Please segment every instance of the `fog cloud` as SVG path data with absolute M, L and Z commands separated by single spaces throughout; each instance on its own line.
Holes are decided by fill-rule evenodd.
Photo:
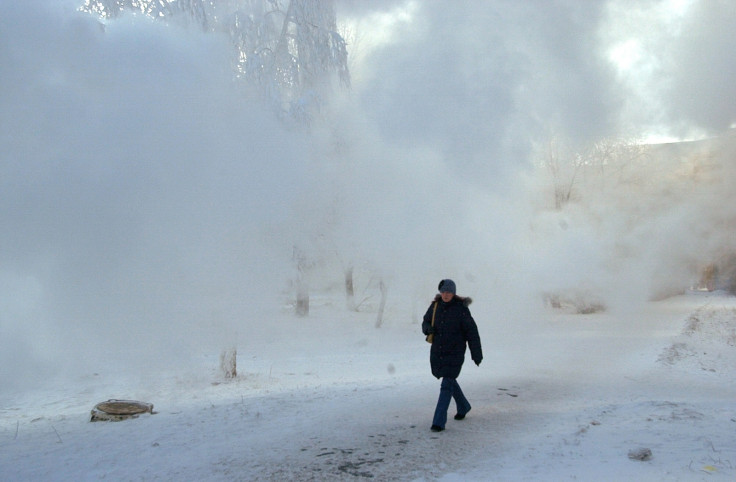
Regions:
M 736 64 L 725 52 L 736 46 L 736 35 L 732 27 L 736 13 L 730 2 L 688 1 L 684 2 L 666 1 L 631 2 L 631 1 L 610 2 L 601 35 L 604 48 L 616 56 L 621 68 L 619 75 L 620 87 L 627 100 L 621 121 L 634 126 L 640 131 L 648 129 L 673 136 L 715 135 L 732 126 L 736 120 L 732 83 L 727 80 L 733 76 Z
M 8 383 L 113 357 L 129 361 L 135 354 L 151 368 L 204 351 L 213 352 L 281 311 L 294 273 L 294 247 L 334 269 L 354 264 L 385 278 L 395 291 L 433 290 L 439 277 L 456 276 L 466 292 L 478 291 L 507 315 L 539 301 L 546 291 L 584 287 L 614 307 L 651 296 L 658 277 L 686 283 L 694 266 L 729 245 L 734 221 L 730 140 L 711 161 L 681 162 L 669 155 L 652 155 L 649 163 L 628 162 L 580 173 L 570 205 L 554 210 L 554 181 L 538 162 L 549 158 L 549 139 L 562 138 L 578 154 L 597 140 L 664 128 L 668 133 L 721 132 L 734 121 L 730 80 L 733 12 L 724 2 L 693 2 L 677 17 L 662 16 L 650 26 L 644 14 L 669 2 L 515 2 L 337 2 L 341 18 L 357 20 L 399 11 L 404 15 L 391 32 L 363 28 L 352 91 L 337 93 L 310 130 L 286 128 L 256 95 L 232 81 L 228 38 L 130 15 L 105 24 L 74 9 L 75 2 L 37 1 L 0 4 L 0 220 L 4 229 L 0 245 L 0 380 Z M 640 50 L 628 69 L 611 61 L 611 52 L 633 38 Z
M 228 44 L 224 38 L 173 28 L 142 18 L 128 18 L 102 27 L 95 18 L 48 3 L 36 11 L 13 4 L 3 6 L 0 48 L 4 78 L 0 87 L 2 164 L 2 237 L 0 265 L 6 290 L 2 312 L 4 368 L 14 367 L 18 350 L 53 362 L 54 367 L 128 355 L 134 350 L 153 365 L 170 356 L 190 357 L 188 345 L 198 339 L 207 345 L 209 335 L 220 331 L 225 338 L 236 321 L 242 319 L 254 276 L 265 299 L 282 285 L 270 283 L 269 271 L 255 261 L 263 258 L 265 226 L 284 215 L 298 191 L 307 145 L 299 135 L 287 134 L 269 110 L 234 87 L 229 66 Z M 164 358 L 157 350 L 179 345 Z

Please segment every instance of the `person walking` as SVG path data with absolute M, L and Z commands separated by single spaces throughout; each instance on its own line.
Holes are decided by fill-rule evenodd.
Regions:
M 445 429 L 447 413 L 451 400 L 455 400 L 457 411 L 454 420 L 463 420 L 471 408 L 457 381 L 465 358 L 466 346 L 469 347 L 472 360 L 479 366 L 483 358 L 480 338 L 477 327 L 468 307 L 472 300 L 468 297 L 461 297 L 456 294 L 456 283 L 450 279 L 443 279 L 438 286 L 439 292 L 423 317 L 422 330 L 432 344 L 430 351 L 430 362 L 432 375 L 438 379 L 442 379 L 439 398 L 437 403 L 431 428 L 432 431 L 439 432 Z

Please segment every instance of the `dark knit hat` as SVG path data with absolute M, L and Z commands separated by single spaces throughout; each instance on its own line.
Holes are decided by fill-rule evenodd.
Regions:
M 441 281 L 440 282 L 438 288 L 438 289 L 440 293 L 449 292 L 453 294 L 456 294 L 456 286 L 454 281 L 450 279 L 445 279 Z

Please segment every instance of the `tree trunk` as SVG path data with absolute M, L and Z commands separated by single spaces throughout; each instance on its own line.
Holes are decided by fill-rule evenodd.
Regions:
M 303 279 L 297 279 L 296 310 L 296 314 L 299 316 L 309 316 L 309 293 L 308 288 L 306 284 Z
M 237 349 L 234 347 L 222 351 L 220 355 L 220 367 L 225 377 L 230 379 L 232 378 L 236 378 L 237 374 Z
M 345 272 L 345 283 L 346 297 L 347 309 L 351 311 L 357 311 L 355 304 L 354 286 L 353 277 L 353 267 L 348 267 Z
M 309 290 L 307 276 L 307 272 L 309 265 L 306 254 L 297 247 L 293 247 L 293 259 L 296 265 L 297 270 L 296 281 L 296 316 L 308 316 L 309 312 Z
M 376 328 L 380 328 L 382 324 L 384 311 L 387 295 L 387 288 L 382 279 L 379 283 L 379 287 L 381 294 L 381 298 L 376 321 Z

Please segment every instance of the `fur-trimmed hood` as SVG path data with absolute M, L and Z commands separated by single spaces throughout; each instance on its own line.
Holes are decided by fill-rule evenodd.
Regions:
M 450 301 L 452 302 L 456 302 L 454 301 L 461 302 L 464 306 L 468 307 L 472 302 L 472 298 L 468 297 L 463 297 L 456 295 L 454 295 L 453 300 Z M 437 294 L 435 297 L 434 301 L 437 302 L 441 302 L 442 300 L 441 294 Z

